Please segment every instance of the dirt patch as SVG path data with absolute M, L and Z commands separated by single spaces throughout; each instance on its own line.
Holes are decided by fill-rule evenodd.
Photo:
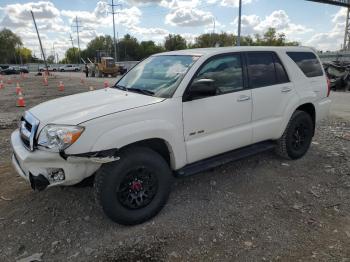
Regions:
M 310 150 L 305 157 L 297 161 L 286 161 L 269 152 L 226 165 L 191 177 L 176 180 L 169 202 L 158 216 L 144 224 L 131 227 L 122 226 L 114 223 L 104 216 L 94 199 L 92 187 L 79 188 L 75 187 L 53 188 L 39 193 L 32 192 L 28 184 L 17 176 L 10 163 L 11 150 L 9 143 L 9 137 L 13 127 L 0 129 L 0 182 L 1 186 L 0 197 L 0 261 L 13 261 L 33 255 L 40 256 L 43 261 L 228 261 L 346 261 L 350 259 L 350 143 L 344 136 L 350 126 L 350 122 L 339 118 L 332 117 L 320 124 Z M 33 105 L 56 96 L 34 81 L 31 89 L 27 83 L 28 100 L 28 105 Z M 4 119 L 9 116 L 20 115 L 23 110 L 13 106 L 13 94 L 9 94 L 10 100 L 3 100 L 8 106 L 1 104 L 0 118 Z M 62 77 L 67 84 L 66 94 L 87 91 L 85 86 L 81 86 L 79 77 L 69 82 L 66 78 Z M 39 92 L 48 92 L 42 97 Z M 64 95 L 57 91 L 57 96 Z

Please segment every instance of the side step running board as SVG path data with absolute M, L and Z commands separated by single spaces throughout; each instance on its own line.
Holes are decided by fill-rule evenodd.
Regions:
M 224 164 L 244 158 L 250 156 L 263 152 L 270 150 L 275 148 L 275 143 L 271 141 L 265 141 L 245 147 L 224 153 L 213 157 L 195 162 L 175 171 L 176 176 L 188 176 L 210 169 Z

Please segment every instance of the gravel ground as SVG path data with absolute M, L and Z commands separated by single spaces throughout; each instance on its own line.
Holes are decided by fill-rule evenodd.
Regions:
M 42 192 L 33 192 L 27 183 L 17 176 L 9 161 L 11 153 L 9 137 L 23 108 L 15 108 L 14 87 L 7 87 L 0 91 L 0 184 L 0 261 L 28 261 L 32 260 L 53 261 L 236 261 L 350 261 L 350 118 L 340 118 L 337 111 L 319 125 L 310 150 L 305 157 L 297 161 L 286 161 L 269 152 L 219 167 L 192 177 L 177 179 L 168 203 L 158 216 L 142 225 L 127 227 L 116 224 L 107 219 L 94 201 L 92 187 L 76 187 L 52 188 Z M 101 88 L 101 83 L 91 80 L 86 86 L 79 83 L 79 79 L 60 75 L 49 79 L 49 87 L 42 87 L 41 80 L 33 76 L 24 81 L 26 102 L 29 107 L 55 97 L 88 90 L 89 84 Z M 59 93 L 56 86 L 61 79 L 66 85 L 65 92 Z

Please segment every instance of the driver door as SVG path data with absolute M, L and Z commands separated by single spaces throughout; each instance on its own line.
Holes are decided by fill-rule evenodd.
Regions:
M 251 90 L 246 90 L 244 87 L 242 59 L 238 52 L 233 54 L 226 54 L 213 57 L 207 60 L 197 72 L 194 78 L 191 82 L 184 95 L 183 110 L 184 132 L 185 141 L 187 152 L 187 161 L 190 163 L 238 148 L 251 144 L 252 138 L 252 129 L 251 125 L 252 107 Z M 195 83 L 208 84 L 207 88 L 202 86 Z M 215 91 L 208 92 L 208 88 Z M 196 95 L 191 97 L 191 93 Z

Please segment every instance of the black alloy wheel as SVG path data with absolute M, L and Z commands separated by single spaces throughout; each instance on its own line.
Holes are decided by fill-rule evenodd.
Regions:
M 118 201 L 125 207 L 129 209 L 137 209 L 142 208 L 148 205 L 153 199 L 157 192 L 158 188 L 158 181 L 153 171 L 144 166 L 140 166 L 131 170 L 124 178 L 121 183 L 117 191 Z

